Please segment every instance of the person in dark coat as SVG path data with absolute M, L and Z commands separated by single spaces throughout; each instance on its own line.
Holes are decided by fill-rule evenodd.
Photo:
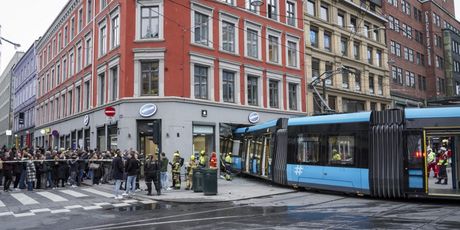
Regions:
M 58 186 L 60 180 L 61 184 L 61 187 L 65 187 L 65 183 L 67 182 L 69 167 L 68 163 L 65 161 L 66 157 L 65 156 L 62 152 L 59 158 L 60 161 L 58 163 L 58 173 L 57 171 L 58 177 L 59 182 L 55 185 Z
M 161 186 L 159 182 L 160 182 L 160 168 L 161 170 L 160 162 L 152 155 L 154 154 L 150 154 L 147 158 L 144 165 L 145 182 L 146 182 L 148 192 L 147 195 L 151 196 L 152 194 L 152 180 L 155 186 L 155 190 L 157 191 L 157 195 L 161 195 Z
M 78 180 L 77 175 L 79 172 L 79 164 L 77 155 L 75 153 L 73 154 L 72 154 L 71 158 L 68 162 L 70 171 L 70 183 L 72 187 L 77 187 L 78 182 L 76 181 Z
M 19 190 L 18 187 L 23 169 L 23 163 L 21 162 L 15 162 L 17 163 L 13 163 L 13 174 L 15 178 L 14 183 L 14 188 L 15 190 Z M 14 153 L 16 152 L 14 151 L 11 152 L 16 154 L 14 155 L 16 156 L 12 159 L 15 161 L 21 161 L 22 159 L 21 154 L 20 152 Z
M 95 153 L 89 162 L 90 166 L 90 170 L 94 171 L 93 172 L 93 184 L 99 185 L 102 175 L 102 165 L 100 161 L 99 160 L 98 162 L 99 158 L 96 153 Z
M 35 158 L 36 161 L 34 162 L 36 171 L 36 181 L 35 188 L 37 189 L 41 189 L 43 173 L 44 174 L 46 173 L 45 170 L 44 162 L 40 160 L 44 160 L 42 159 L 42 155 L 39 153 L 38 152 Z
M 120 188 L 123 178 L 124 169 L 123 162 L 120 156 L 119 152 L 116 152 L 114 158 L 113 158 L 111 167 L 112 169 L 112 176 L 115 181 L 114 194 L 115 199 L 121 199 L 122 197 L 120 193 Z
M 3 165 L 4 184 L 4 191 L 7 192 L 11 191 L 10 189 L 10 185 L 12 181 L 13 169 L 13 163 L 6 163 L 4 162 Z M 5 154 L 3 160 L 4 161 L 12 161 L 14 160 L 14 157 L 9 153 L 11 152 L 5 152 Z
M 129 155 L 129 158 L 126 165 L 127 165 L 126 169 L 128 178 L 127 179 L 126 191 L 125 192 L 123 195 L 133 195 L 135 191 L 135 183 L 138 172 L 139 168 L 140 170 L 140 166 L 139 162 L 135 157 L 133 152 L 132 151 Z

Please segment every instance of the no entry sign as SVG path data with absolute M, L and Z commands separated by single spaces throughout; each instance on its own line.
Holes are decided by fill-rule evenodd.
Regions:
M 115 116 L 116 112 L 114 107 L 110 106 L 108 107 L 106 107 L 105 110 L 105 115 L 109 117 L 111 117 Z

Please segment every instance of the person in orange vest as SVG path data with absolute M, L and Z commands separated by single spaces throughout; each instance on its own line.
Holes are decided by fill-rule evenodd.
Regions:
M 209 164 L 211 169 L 217 169 L 217 157 L 215 152 L 212 152 Z

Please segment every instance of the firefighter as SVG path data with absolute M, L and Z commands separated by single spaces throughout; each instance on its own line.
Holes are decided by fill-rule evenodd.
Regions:
M 441 182 L 444 178 L 444 184 L 443 182 L 442 184 L 446 185 L 448 180 L 447 173 L 448 158 L 447 154 L 446 149 L 447 148 L 441 147 L 440 152 L 441 150 L 441 155 L 439 159 L 437 164 L 439 169 L 439 173 L 438 182 L 437 180 L 436 184 L 441 184 L 441 183 Z
M 187 165 L 186 186 L 186 188 L 184 189 L 188 190 L 192 189 L 193 183 L 193 172 L 197 167 L 197 165 L 195 161 L 195 156 L 191 154 L 190 161 Z
M 225 168 L 226 172 L 225 179 L 229 181 L 230 180 L 232 180 L 231 174 L 232 164 L 232 153 L 230 152 L 228 152 L 225 158 Z
M 211 169 L 217 169 L 217 156 L 215 152 L 214 151 L 211 155 L 211 156 L 210 160 L 209 165 Z
M 160 169 L 160 165 L 159 161 L 155 158 L 153 154 L 149 154 L 146 161 L 144 165 L 145 180 L 147 187 L 148 193 L 147 195 L 151 196 L 152 194 L 152 180 L 155 186 L 155 190 L 157 191 L 157 195 L 161 195 L 161 186 L 159 182 Z
M 435 179 L 438 175 L 438 172 L 436 168 L 436 155 L 434 151 L 430 148 L 428 150 L 428 154 L 427 161 L 428 165 L 427 169 L 428 177 L 430 174 L 432 168 L 434 172 L 434 177 Z
M 335 161 L 341 161 L 341 156 L 339 152 L 335 149 L 334 148 L 332 152 L 333 154 L 332 160 Z
M 181 185 L 180 173 L 181 169 L 181 160 L 179 151 L 174 152 L 174 156 L 172 164 L 172 171 L 173 185 L 174 189 L 180 189 Z
M 201 168 L 205 168 L 207 163 L 207 157 L 204 150 L 203 149 L 200 153 L 199 161 L 199 165 Z

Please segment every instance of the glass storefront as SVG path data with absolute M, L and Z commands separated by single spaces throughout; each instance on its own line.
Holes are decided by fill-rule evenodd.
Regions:
M 193 152 L 195 155 L 195 157 L 198 157 L 201 151 L 205 151 L 205 153 L 209 159 L 211 155 L 211 152 L 214 152 L 215 150 L 214 126 L 210 126 L 194 125 L 193 128 Z
M 105 126 L 97 128 L 97 149 L 101 151 L 106 151 L 107 149 L 106 137 L 105 132 Z
M 111 125 L 107 127 L 108 136 L 107 143 L 108 143 L 107 145 L 109 149 L 110 150 L 114 150 L 118 149 L 118 131 L 117 124 L 113 125 Z
M 79 130 L 77 133 L 77 148 L 80 149 L 83 147 L 83 130 Z
M 83 136 L 85 136 L 84 141 L 84 148 L 88 150 L 90 149 L 90 130 L 89 128 L 84 130 L 85 135 Z
M 145 155 L 158 152 L 161 152 L 161 120 L 137 120 L 138 140 L 138 149 L 139 153 L 143 153 Z

